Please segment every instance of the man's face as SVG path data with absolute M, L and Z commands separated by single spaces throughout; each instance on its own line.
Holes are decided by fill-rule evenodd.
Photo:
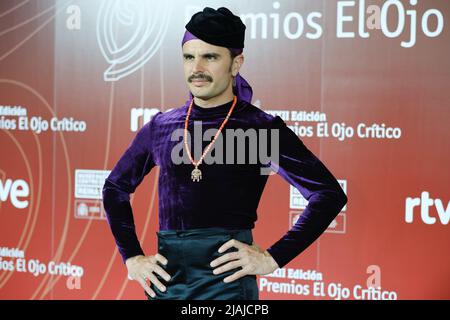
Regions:
M 225 47 L 215 46 L 198 39 L 185 42 L 182 48 L 183 54 L 183 61 L 185 78 L 188 86 L 193 96 L 203 100 L 207 100 L 222 95 L 228 90 L 232 90 L 232 77 L 236 75 L 239 68 L 236 62 L 232 62 L 229 50 Z

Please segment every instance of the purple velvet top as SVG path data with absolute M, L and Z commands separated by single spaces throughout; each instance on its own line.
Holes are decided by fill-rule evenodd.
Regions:
M 199 167 L 203 176 L 199 183 L 191 180 L 191 173 L 194 167 L 191 163 L 174 164 L 171 159 L 171 152 L 175 145 L 180 144 L 183 138 L 171 139 L 172 131 L 184 128 L 188 105 L 166 112 L 159 112 L 146 124 L 141 128 L 106 180 L 103 189 L 103 202 L 108 221 L 123 261 L 134 256 L 144 254 L 136 234 L 129 194 L 134 193 L 135 189 L 154 166 L 159 166 L 159 230 L 184 230 L 196 228 L 219 227 L 230 229 L 252 229 L 257 218 L 257 208 L 264 188 L 269 176 L 261 175 L 260 168 L 268 166 L 258 160 L 256 164 L 249 164 L 248 157 L 245 164 L 229 164 L 229 162 L 208 164 L 204 161 Z M 269 165 L 289 183 L 296 187 L 309 202 L 306 208 L 294 226 L 267 250 L 273 257 L 281 268 L 302 252 L 321 235 L 347 202 L 347 198 L 336 179 L 324 165 L 302 142 L 280 117 L 275 117 L 244 101 L 239 101 L 224 129 L 264 129 L 279 129 L 279 164 L 272 161 Z M 203 108 L 194 104 L 191 113 L 188 129 L 193 136 L 194 120 L 202 120 L 202 131 L 212 128 L 218 129 L 230 108 L 232 102 L 211 108 Z M 194 159 L 199 160 L 194 151 L 195 139 L 190 149 Z M 202 152 L 211 140 L 203 141 Z M 223 146 L 226 147 L 226 134 L 223 134 Z

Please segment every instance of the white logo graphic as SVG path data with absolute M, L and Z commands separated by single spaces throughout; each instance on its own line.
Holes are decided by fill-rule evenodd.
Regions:
M 422 220 L 425 224 L 435 224 L 437 219 L 434 217 L 430 216 L 429 208 L 434 205 L 436 208 L 437 214 L 440 220 L 441 224 L 446 225 L 450 222 L 450 200 L 447 204 L 447 206 L 445 209 L 442 199 L 434 199 L 430 198 L 429 192 L 423 191 L 420 198 L 416 197 L 417 198 L 407 197 L 405 203 L 405 221 L 412 224 L 414 216 L 414 207 L 420 207 L 420 216 Z
M 74 210 L 75 214 L 75 218 L 82 219 L 106 219 L 106 214 L 103 207 L 101 200 L 91 200 L 88 199 L 84 200 L 75 200 L 75 205 Z
M 102 190 L 105 180 L 110 173 L 110 170 L 97 170 L 79 169 L 75 169 L 75 199 L 102 199 Z
M 77 205 L 79 206 L 76 209 L 76 215 L 80 217 L 86 217 L 88 216 L 89 210 L 88 206 L 84 203 L 83 202 Z
M 160 47 L 168 28 L 168 24 L 171 11 L 171 1 L 125 0 L 103 0 L 99 12 L 97 20 L 97 40 L 102 53 L 106 60 L 110 65 L 104 73 L 104 81 L 116 81 L 131 74 L 143 66 L 157 51 Z
M 25 198 L 29 197 L 30 193 L 29 186 L 25 180 L 19 179 L 17 180 L 7 179 L 5 180 L 0 180 L 0 201 L 5 203 L 9 196 L 11 202 L 13 206 L 19 209 L 23 209 L 29 206 L 29 200 L 21 200 L 21 198 Z
M 139 130 L 141 121 L 142 119 L 142 126 L 144 125 L 151 120 L 153 116 L 157 114 L 160 110 L 156 108 L 132 108 L 131 111 L 130 124 L 130 128 L 132 132 L 135 132 Z M 172 109 L 167 110 L 168 111 Z
M 107 219 L 102 204 L 102 190 L 106 179 L 111 171 L 109 170 L 99 170 L 77 169 L 75 171 L 75 193 L 74 210 L 76 218 L 87 219 Z

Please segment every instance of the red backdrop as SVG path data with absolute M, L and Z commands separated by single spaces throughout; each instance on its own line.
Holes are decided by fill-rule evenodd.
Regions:
M 180 43 L 188 17 L 203 7 L 225 5 L 241 16 L 247 27 L 244 65 L 240 73 L 254 86 L 253 103 L 268 112 L 279 114 L 340 181 L 349 199 L 346 206 L 320 239 L 284 268 L 271 275 L 258 277 L 261 299 L 450 299 L 449 218 L 449 174 L 450 65 L 449 2 L 436 0 L 402 1 L 228 1 L 221 5 L 213 1 L 80 1 L 7 1 L 0 3 L 0 299 L 145 299 L 143 291 L 136 282 L 129 281 L 109 229 L 100 200 L 103 181 L 140 127 L 157 111 L 181 106 L 188 98 L 183 76 Z M 307 204 L 301 195 L 278 175 L 270 177 L 258 210 L 259 217 L 254 233 L 256 243 L 267 249 L 287 231 Z M 132 198 L 138 234 L 147 255 L 155 252 L 158 221 L 157 168 L 153 168 Z

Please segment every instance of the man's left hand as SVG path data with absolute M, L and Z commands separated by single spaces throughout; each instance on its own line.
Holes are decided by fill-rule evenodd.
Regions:
M 271 273 L 276 270 L 279 266 L 267 250 L 265 252 L 255 244 L 249 245 L 234 239 L 232 239 L 221 246 L 218 251 L 221 253 L 232 247 L 238 248 L 238 251 L 228 253 L 212 261 L 210 265 L 212 267 L 221 266 L 214 269 L 213 273 L 217 275 L 227 271 L 241 267 L 241 269 L 224 279 L 226 283 L 234 281 L 246 275 L 263 275 Z

